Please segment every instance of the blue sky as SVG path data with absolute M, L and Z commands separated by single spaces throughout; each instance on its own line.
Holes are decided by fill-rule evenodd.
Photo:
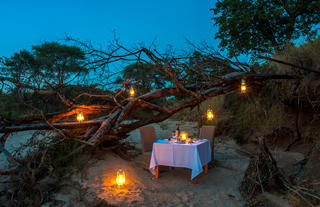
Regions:
M 1 21 L 0 38 L 0 56 L 10 56 L 14 53 L 22 49 L 30 49 L 32 45 L 36 45 L 46 41 L 52 41 L 63 38 L 67 34 L 84 41 L 90 40 L 97 45 L 106 45 L 108 41 L 113 39 L 113 30 L 115 30 L 117 36 L 124 45 L 131 47 L 143 43 L 149 46 L 154 39 L 158 48 L 162 49 L 166 48 L 168 44 L 179 50 L 188 48 L 185 38 L 194 42 L 207 41 L 212 44 L 219 44 L 214 39 L 214 35 L 217 30 L 213 25 L 212 16 L 212 12 L 208 10 L 213 7 L 216 1 L 210 0 L 198 1 L 194 0 L 129 0 L 65 0 L 0 0 L 0 17 Z

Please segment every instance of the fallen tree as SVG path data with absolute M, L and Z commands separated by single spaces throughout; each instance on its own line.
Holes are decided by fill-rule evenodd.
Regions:
M 116 43 L 107 51 L 97 50 L 90 45 L 71 39 L 75 43 L 81 46 L 90 60 L 85 65 L 91 72 L 108 74 L 104 77 L 105 82 L 96 82 L 94 86 L 105 93 L 95 94 L 89 92 L 81 92 L 75 97 L 67 97 L 62 91 L 78 78 L 84 79 L 90 76 L 90 72 L 84 76 L 78 73 L 66 81 L 62 81 L 54 85 L 46 80 L 36 84 L 30 84 L 31 77 L 16 79 L 14 77 L 0 76 L 1 86 L 21 88 L 43 96 L 54 96 L 65 105 L 65 111 L 45 114 L 38 108 L 38 114 L 27 115 L 10 120 L 3 119 L 0 123 L 0 133 L 9 133 L 30 130 L 58 130 L 63 135 L 67 129 L 86 129 L 80 137 L 88 145 L 96 145 L 107 140 L 118 140 L 126 138 L 131 131 L 146 125 L 163 121 L 167 119 L 182 109 L 195 107 L 207 99 L 234 91 L 239 89 L 241 80 L 245 79 L 250 86 L 265 80 L 276 79 L 296 79 L 292 76 L 279 74 L 263 74 L 251 72 L 249 65 L 243 64 L 238 61 L 234 62 L 218 54 L 205 54 L 191 64 L 187 64 L 195 57 L 189 56 L 185 57 L 163 56 L 154 49 L 139 48 L 132 51 Z M 167 87 L 154 90 L 147 93 L 131 97 L 127 95 L 128 86 L 135 85 L 131 80 L 125 80 L 114 90 L 115 83 L 108 80 L 120 73 L 107 71 L 106 66 L 112 63 L 125 61 L 129 62 L 146 63 L 155 65 L 160 78 L 166 79 Z M 107 101 L 103 104 L 98 105 L 82 104 L 77 100 L 81 97 L 97 97 Z M 93 119 L 80 122 L 69 121 L 81 110 L 85 115 L 96 115 Z M 164 102 L 170 97 L 177 97 L 183 95 L 185 98 L 173 105 L 169 105 Z M 139 114 L 133 113 L 138 110 L 147 110 L 152 111 L 149 117 L 139 117 Z M 225 71 L 229 72 L 222 75 L 216 75 L 218 71 Z M 192 78 L 186 78 L 187 74 L 193 74 Z M 209 63 L 211 68 L 206 68 Z
M 252 66 L 228 59 L 218 54 L 205 54 L 189 65 L 195 57 L 191 56 L 182 57 L 166 56 L 161 55 L 155 50 L 141 48 L 130 51 L 118 44 L 113 45 L 108 52 L 95 49 L 90 45 L 72 40 L 83 47 L 90 59 L 85 65 L 91 71 L 85 75 L 78 73 L 66 80 L 55 84 L 43 78 L 40 83 L 33 80 L 29 74 L 22 74 L 23 78 L 18 79 L 2 74 L 0 78 L 2 93 L 11 88 L 20 89 L 40 95 L 53 97 L 61 102 L 64 106 L 64 110 L 46 113 L 40 108 L 34 108 L 35 113 L 9 119 L 0 117 L 0 133 L 5 133 L 0 139 L 0 152 L 4 152 L 11 160 L 12 168 L 4 170 L 0 169 L 0 174 L 19 175 L 26 172 L 34 177 L 25 176 L 26 180 L 33 180 L 30 186 L 37 186 L 39 182 L 34 180 L 41 179 L 45 173 L 40 172 L 47 149 L 37 152 L 39 154 L 31 158 L 26 158 L 23 162 L 14 158 L 3 146 L 10 133 L 31 130 L 55 130 L 58 136 L 54 140 L 74 139 L 82 144 L 63 155 L 61 160 L 65 160 L 87 146 L 96 146 L 106 141 L 111 142 L 125 139 L 131 131 L 146 125 L 160 122 L 167 119 L 181 110 L 197 106 L 209 98 L 240 90 L 241 79 L 244 79 L 250 88 L 267 80 L 281 80 L 286 79 L 297 80 L 294 76 L 283 74 L 266 74 L 254 72 Z M 125 80 L 120 84 L 110 80 L 120 72 L 118 71 L 110 72 L 106 68 L 110 63 L 123 62 L 150 63 L 154 64 L 158 74 L 166 81 L 165 87 L 155 89 L 149 92 L 133 96 L 128 96 L 128 89 L 138 81 Z M 275 175 L 278 181 L 287 188 L 295 188 L 284 181 L 276 166 L 274 161 L 267 148 L 262 148 L 264 153 L 258 159 L 258 168 L 252 164 L 253 169 L 257 169 L 255 176 L 255 182 L 250 184 L 252 191 L 248 191 L 248 200 L 265 187 Z M 74 85 L 73 81 L 78 78 L 84 80 L 94 73 L 104 74 L 101 79 L 86 87 Z M 79 91 L 75 96 L 68 96 L 63 89 L 70 87 L 88 89 Z M 80 110 L 87 117 L 92 117 L 80 122 L 75 122 L 75 117 Z M 80 101 L 81 97 L 98 98 L 104 101 L 84 103 Z M 166 103 L 172 97 L 176 97 L 184 97 L 176 99 L 174 104 Z M 149 111 L 148 116 L 142 116 L 138 113 L 142 110 Z M 14 181 L 19 188 L 26 181 L 22 179 L 21 183 Z M 92 88 L 99 89 L 100 93 L 92 93 Z M 33 196 L 37 197 L 41 189 L 35 191 Z M 39 172 L 37 176 L 33 176 L 33 172 Z M 26 107 L 33 107 L 26 103 Z M 267 173 L 262 175 L 258 173 Z

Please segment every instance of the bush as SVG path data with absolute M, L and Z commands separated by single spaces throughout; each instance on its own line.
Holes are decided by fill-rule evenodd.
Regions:
M 248 143 L 248 139 L 241 133 L 237 133 L 233 135 L 233 140 L 235 140 L 237 144 L 242 145 Z
M 320 149 L 320 132 L 319 132 L 317 137 L 316 138 L 316 146 L 319 151 Z
M 67 157 L 65 157 L 75 151 L 82 144 L 76 141 L 67 139 L 62 142 L 60 142 L 48 149 L 48 152 L 46 157 L 46 161 L 52 168 L 54 173 L 58 176 L 65 177 L 63 176 L 68 176 L 81 170 L 88 160 L 87 159 L 83 159 L 82 154 L 80 151 L 71 155 Z
M 276 57 L 287 62 L 289 62 L 296 65 L 301 66 L 308 68 L 314 69 L 316 70 L 320 68 L 320 60 L 319 56 L 320 46 L 320 36 L 314 40 L 308 42 L 299 46 L 292 45 L 286 48 L 278 54 L 277 53 Z M 304 74 L 309 73 L 302 70 L 300 70 L 292 69 L 292 67 L 281 64 L 277 64 L 277 68 L 282 72 L 286 72 L 290 74 Z
M 159 127 L 163 130 L 168 130 L 169 127 L 167 122 L 161 122 L 160 124 L 159 122 Z
M 69 178 L 70 175 L 81 170 L 88 160 L 82 158 L 84 157 L 81 152 L 74 153 L 72 156 L 66 157 L 69 154 L 80 145 L 79 142 L 69 139 L 63 140 L 59 137 L 52 136 L 44 139 L 38 140 L 33 136 L 31 140 L 17 152 L 15 160 L 19 163 L 19 167 L 17 171 L 14 171 L 9 174 L 11 180 L 7 182 L 6 188 L 9 190 L 4 191 L 0 191 L 0 194 L 3 194 L 7 203 L 3 206 L 39 206 L 51 199 L 51 193 L 57 191 L 61 187 L 60 182 L 63 178 Z M 36 150 L 31 150 L 24 156 L 20 156 L 21 149 L 22 149 L 26 146 L 34 148 Z M 13 161 L 11 164 L 14 166 L 16 165 Z

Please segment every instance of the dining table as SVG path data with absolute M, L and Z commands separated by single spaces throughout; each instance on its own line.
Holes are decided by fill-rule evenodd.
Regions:
M 203 172 L 206 174 L 208 173 L 208 164 L 211 160 L 211 149 L 210 142 L 206 139 L 194 140 L 190 143 L 182 142 L 175 140 L 162 140 L 160 139 L 153 143 L 152 153 L 149 168 L 152 174 L 158 179 L 159 177 L 159 166 L 182 167 L 191 169 L 191 179 L 193 183 L 196 183 L 199 175 Z

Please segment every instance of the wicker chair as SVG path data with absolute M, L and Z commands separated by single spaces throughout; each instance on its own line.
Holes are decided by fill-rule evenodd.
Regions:
M 157 140 L 154 128 L 153 126 L 148 126 L 140 128 L 140 132 L 142 143 L 142 168 L 145 169 L 149 169 L 150 162 L 152 151 L 153 143 L 157 141 Z
M 203 139 L 208 139 L 210 141 L 211 149 L 211 162 L 214 162 L 214 138 L 215 128 L 217 127 L 213 126 L 202 126 L 200 130 L 200 138 Z

